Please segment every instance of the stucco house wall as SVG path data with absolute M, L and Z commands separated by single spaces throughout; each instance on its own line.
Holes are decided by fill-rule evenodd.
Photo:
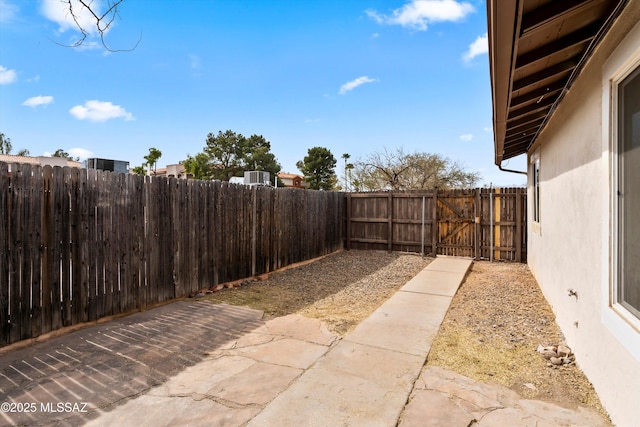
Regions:
M 615 424 L 619 426 L 634 426 L 640 423 L 640 323 L 626 319 L 613 309 L 610 299 L 612 260 L 612 243 L 613 199 L 612 194 L 613 160 L 610 133 L 610 78 L 635 57 L 640 58 L 640 2 L 635 1 L 630 4 L 599 45 L 528 153 L 529 160 L 540 159 L 540 222 L 528 221 L 528 264 L 557 317 L 557 321 L 577 358 L 577 363 L 591 381 Z M 532 205 L 534 188 L 531 161 L 528 182 L 529 218 L 534 218 Z M 570 295 L 569 289 L 575 291 L 575 296 Z

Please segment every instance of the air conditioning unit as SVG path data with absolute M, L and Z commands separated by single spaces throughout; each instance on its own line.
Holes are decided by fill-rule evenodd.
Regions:
M 270 185 L 270 173 L 263 171 L 244 171 L 244 185 Z

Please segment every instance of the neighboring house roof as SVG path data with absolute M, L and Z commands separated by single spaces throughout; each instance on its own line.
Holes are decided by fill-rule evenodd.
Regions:
M 290 187 L 299 187 L 304 188 L 308 187 L 308 183 L 305 181 L 303 176 L 297 174 L 283 173 L 279 173 L 278 176 L 281 179 L 285 186 Z
M 40 163 L 37 157 L 22 156 L 10 155 L 4 154 L 0 154 L 0 162 L 28 164 L 37 165 L 41 164 Z
M 64 166 L 80 168 L 82 163 L 60 157 L 56 157 L 40 156 L 36 157 L 30 156 L 23 156 L 0 154 L 0 162 L 28 164 L 44 166 L 47 165 L 64 167 Z
M 185 167 L 181 164 L 171 164 L 163 168 L 157 168 L 156 171 L 152 170 L 148 173 L 152 176 L 157 176 L 161 177 L 172 176 L 177 178 L 181 178 L 186 177 Z
M 279 177 L 282 179 L 293 179 L 297 177 L 303 179 L 304 177 L 300 175 L 296 174 L 284 173 L 279 173 L 278 176 Z
M 502 161 L 525 153 L 530 148 L 597 45 L 621 11 L 631 0 L 525 0 L 517 2 L 513 0 L 487 0 L 487 9 L 490 71 L 493 105 L 493 122 L 496 165 L 500 166 Z

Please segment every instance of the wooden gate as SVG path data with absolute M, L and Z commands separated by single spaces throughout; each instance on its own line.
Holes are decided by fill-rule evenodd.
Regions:
M 471 257 L 475 257 L 475 229 L 476 205 L 475 196 L 476 190 L 457 190 L 437 194 L 437 209 L 435 218 L 437 223 L 436 244 L 437 254 L 446 255 Z
M 345 248 L 416 252 L 428 255 L 443 255 L 471 257 L 478 260 L 482 259 L 526 262 L 526 188 L 512 188 L 496 189 L 479 189 L 406 192 L 350 193 L 346 195 Z

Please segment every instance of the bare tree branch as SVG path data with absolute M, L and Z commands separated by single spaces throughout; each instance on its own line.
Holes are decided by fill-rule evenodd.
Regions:
M 79 47 L 83 45 L 91 34 L 91 32 L 81 21 L 80 17 L 84 9 L 95 19 L 95 24 L 92 25 L 99 37 L 104 48 L 110 52 L 128 52 L 136 49 L 141 40 L 142 36 L 140 36 L 134 46 L 128 49 L 114 49 L 109 46 L 105 40 L 105 36 L 117 17 L 119 17 L 119 8 L 124 0 L 106 0 L 107 10 L 103 13 L 99 14 L 93 0 L 60 0 L 68 9 L 69 13 L 81 35 L 80 39 L 71 45 L 65 45 L 55 42 L 57 44 L 68 47 Z M 74 8 L 74 2 L 80 5 L 79 11 Z

